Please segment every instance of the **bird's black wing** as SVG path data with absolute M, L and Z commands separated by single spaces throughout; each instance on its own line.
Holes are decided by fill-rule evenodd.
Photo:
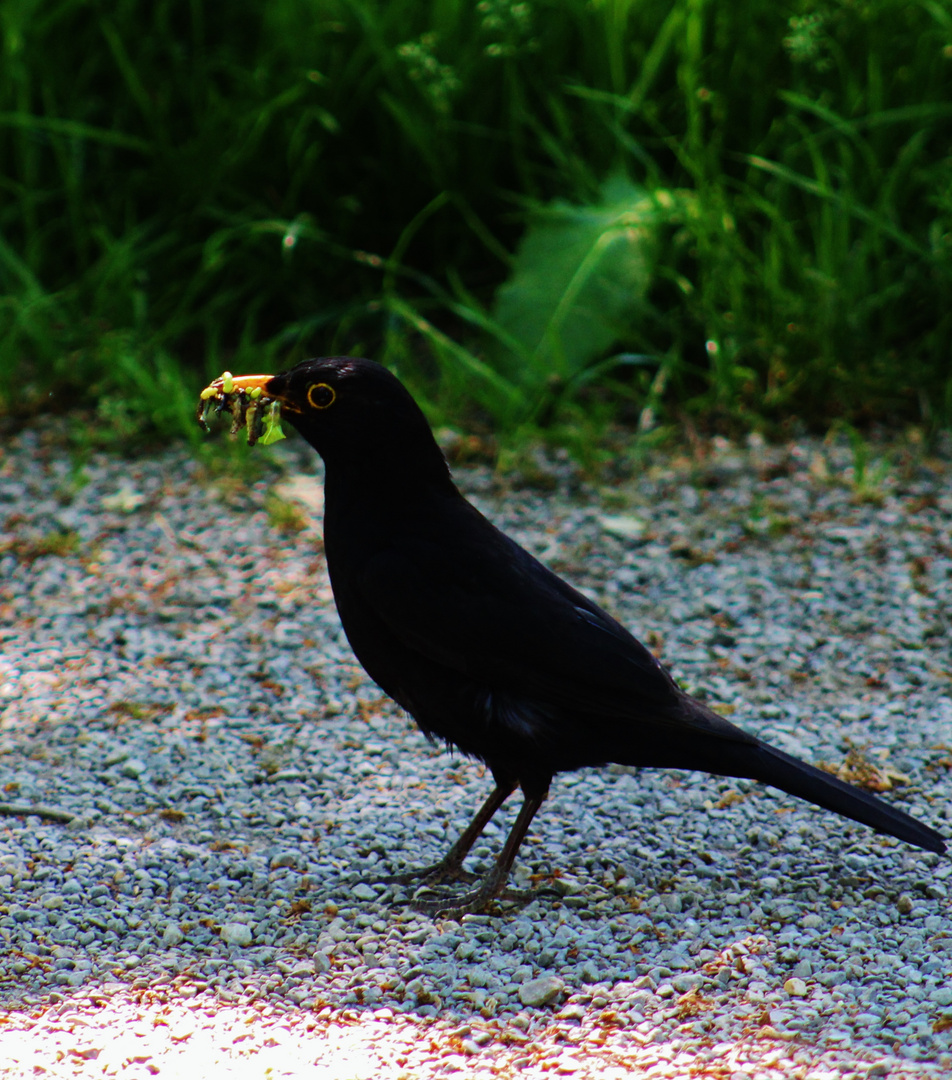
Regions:
M 737 728 L 706 710 L 684 710 L 685 698 L 659 661 L 627 630 L 474 511 L 455 528 L 398 535 L 363 565 L 356 581 L 363 600 L 405 648 L 460 675 L 538 707 L 554 717 L 564 714 L 615 722 L 622 720 L 693 726 L 728 739 L 748 738 Z

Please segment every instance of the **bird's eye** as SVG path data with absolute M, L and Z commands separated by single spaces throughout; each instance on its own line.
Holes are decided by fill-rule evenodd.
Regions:
M 325 409 L 331 406 L 336 399 L 336 392 L 332 387 L 325 383 L 320 383 L 309 386 L 307 393 L 307 399 L 309 403 L 313 408 L 321 410 Z

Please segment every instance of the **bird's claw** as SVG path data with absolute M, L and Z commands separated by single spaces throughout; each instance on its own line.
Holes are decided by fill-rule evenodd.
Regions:
M 395 884 L 400 885 L 421 882 L 424 887 L 449 884 L 473 884 L 479 880 L 477 876 L 465 870 L 460 865 L 444 861 L 417 869 L 380 877 L 374 880 L 383 884 Z
M 459 918 L 465 914 L 478 914 L 483 912 L 495 901 L 513 903 L 522 908 L 540 896 L 546 890 L 520 890 L 508 888 L 501 889 L 481 887 L 461 894 L 443 893 L 431 898 L 419 894 L 428 890 L 422 889 L 408 901 L 409 906 L 432 917 Z

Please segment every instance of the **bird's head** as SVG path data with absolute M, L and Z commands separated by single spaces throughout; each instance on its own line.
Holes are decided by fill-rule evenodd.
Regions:
M 390 473 L 393 465 L 401 465 L 419 474 L 433 470 L 442 477 L 448 477 L 445 462 L 422 412 L 403 384 L 381 364 L 363 358 L 332 357 L 307 360 L 277 375 L 233 376 L 232 385 L 250 395 L 258 389 L 262 396 L 279 402 L 282 420 L 287 420 L 321 455 L 329 470 L 373 470 L 379 475 Z

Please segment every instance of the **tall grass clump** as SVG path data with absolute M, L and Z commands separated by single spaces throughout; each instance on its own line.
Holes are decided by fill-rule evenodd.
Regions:
M 0 8 L 0 410 L 11 412 L 94 399 L 109 417 L 130 411 L 163 432 L 186 424 L 185 399 L 203 378 L 220 370 L 285 365 L 308 353 L 368 352 L 397 367 L 437 414 L 515 434 L 610 416 L 636 424 L 685 412 L 712 424 L 902 420 L 941 424 L 952 415 L 952 13 L 934 0 L 755 0 L 736 6 L 701 0 L 438 0 L 236 0 L 226 7 L 201 1 L 12 0 Z

